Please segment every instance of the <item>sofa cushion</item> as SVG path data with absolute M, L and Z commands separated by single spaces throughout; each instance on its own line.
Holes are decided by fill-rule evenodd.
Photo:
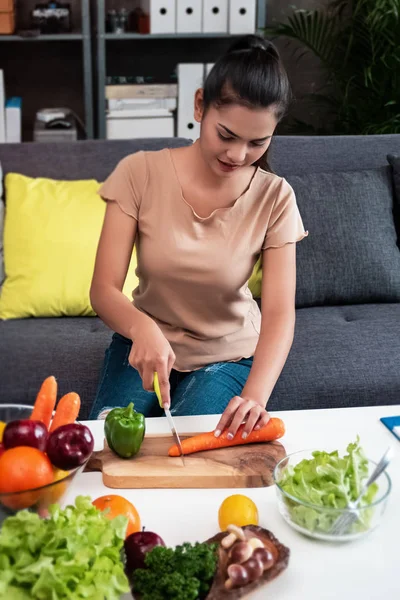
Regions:
M 368 305 L 307 308 L 296 310 L 296 328 L 294 342 L 285 365 L 267 405 L 270 410 L 310 409 L 319 408 L 388 404 L 399 404 L 399 381 L 398 358 L 400 354 L 400 304 L 366 304 Z M 79 392 L 82 402 L 81 419 L 87 418 L 96 393 L 105 351 L 111 340 L 112 333 L 97 317 L 65 318 L 58 318 L 0 321 L 0 403 L 4 402 L 33 404 L 38 390 L 45 377 L 53 375 L 58 379 L 59 395 L 71 391 Z
M 33 404 L 42 381 L 48 376 L 54 375 L 58 381 L 58 397 L 70 391 L 76 391 L 80 395 L 82 405 L 80 415 L 81 420 L 87 418 L 95 395 L 105 351 L 111 340 L 112 333 L 98 317 L 82 317 L 72 318 L 64 317 L 62 318 L 34 318 L 19 320 L 0 321 L 0 403 L 10 402 L 15 403 Z
M 4 272 L 3 251 L 3 240 L 4 218 L 4 212 L 3 189 L 3 182 L 2 167 L 0 162 L 0 292 L 4 278 Z
M 383 167 L 378 169 L 342 172 L 308 173 L 301 175 L 290 175 L 286 178 L 294 188 L 300 212 L 310 235 L 306 243 L 297 245 L 297 286 L 296 307 L 375 302 L 400 302 L 400 253 L 396 243 L 396 233 L 393 216 L 393 196 L 390 167 Z
M 398 404 L 400 395 L 399 378 L 400 334 L 400 304 L 387 304 L 383 303 L 348 306 L 303 308 L 296 311 L 296 325 L 294 341 L 285 365 L 271 396 L 268 406 L 269 410 L 305 409 Z
M 392 172 L 393 180 L 395 201 L 394 210 L 394 214 L 395 224 L 397 232 L 397 242 L 400 249 L 400 156 L 389 154 L 387 157 L 388 161 L 392 168 Z

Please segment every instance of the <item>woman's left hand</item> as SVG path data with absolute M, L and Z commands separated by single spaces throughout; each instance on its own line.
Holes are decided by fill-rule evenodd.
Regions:
M 227 439 L 232 439 L 235 435 L 240 425 L 245 421 L 245 426 L 242 435 L 243 440 L 250 434 L 253 429 L 257 430 L 267 424 L 270 419 L 269 415 L 265 408 L 257 402 L 240 396 L 235 396 L 230 401 L 222 415 L 220 420 L 217 425 L 214 434 L 217 438 L 226 429 L 228 429 Z

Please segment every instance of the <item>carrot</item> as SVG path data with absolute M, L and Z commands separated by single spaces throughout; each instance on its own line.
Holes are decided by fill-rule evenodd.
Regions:
M 33 411 L 30 418 L 32 420 L 37 420 L 42 422 L 48 429 L 50 424 L 55 405 L 57 396 L 57 382 L 54 376 L 50 376 L 44 380 L 38 393 L 34 404 Z
M 244 444 L 262 442 L 267 442 L 275 440 L 283 436 L 285 432 L 285 427 L 283 421 L 278 418 L 271 418 L 267 424 L 257 431 L 253 430 L 245 440 L 241 437 L 244 425 L 240 426 L 234 438 L 230 440 L 227 439 L 228 430 L 224 430 L 218 438 L 214 436 L 214 432 L 208 432 L 196 435 L 185 439 L 181 442 L 184 455 L 207 450 L 217 449 Z M 175 443 L 168 451 L 168 455 L 173 457 L 181 456 L 178 447 Z
M 66 394 L 60 399 L 50 428 L 50 432 L 54 431 L 54 430 L 63 425 L 69 424 L 75 422 L 78 416 L 80 408 L 81 403 L 80 398 L 78 394 L 74 392 L 71 392 Z

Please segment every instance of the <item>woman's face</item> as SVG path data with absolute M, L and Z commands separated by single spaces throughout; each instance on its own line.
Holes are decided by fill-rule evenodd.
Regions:
M 249 108 L 236 104 L 226 105 L 219 108 L 211 106 L 204 115 L 202 108 L 202 95 L 200 90 L 196 96 L 195 117 L 201 124 L 201 132 L 199 141 L 201 150 L 204 158 L 212 170 L 219 176 L 228 177 L 242 168 L 253 164 L 263 155 L 269 146 L 277 123 L 274 111 L 268 108 Z

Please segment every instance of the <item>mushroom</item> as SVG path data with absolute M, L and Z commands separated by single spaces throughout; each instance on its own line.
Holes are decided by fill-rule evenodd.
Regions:
M 230 533 L 224 537 L 221 541 L 221 546 L 225 549 L 229 549 L 234 543 L 237 539 L 235 534 L 231 533 Z
M 269 569 L 274 565 L 275 561 L 274 557 L 270 550 L 264 547 L 262 549 L 261 547 L 255 549 L 252 556 L 261 562 L 264 571 Z
M 246 561 L 246 562 L 241 565 L 246 570 L 248 577 L 248 581 L 251 582 L 256 580 L 262 575 L 264 570 L 263 565 L 260 560 L 253 556 Z
M 235 587 L 241 587 L 247 584 L 249 580 L 247 571 L 242 565 L 236 564 L 230 564 L 227 570 L 228 578 L 225 582 L 225 588 L 229 590 Z
M 251 545 L 247 542 L 243 541 L 236 541 L 231 548 L 229 554 L 229 560 L 233 563 L 241 564 L 245 562 L 251 557 L 253 553 L 253 549 Z
M 248 543 L 252 546 L 253 550 L 259 548 L 263 548 L 265 547 L 261 539 L 257 537 L 253 537 L 248 540 Z
M 243 529 L 233 524 L 231 524 L 227 526 L 227 531 L 231 533 L 236 535 L 236 538 L 241 540 L 244 541 L 246 540 L 246 537 L 244 532 Z
M 225 549 L 230 548 L 237 539 L 244 541 L 247 540 L 244 531 L 239 527 L 233 524 L 227 526 L 228 535 L 224 537 L 221 541 L 221 546 Z

